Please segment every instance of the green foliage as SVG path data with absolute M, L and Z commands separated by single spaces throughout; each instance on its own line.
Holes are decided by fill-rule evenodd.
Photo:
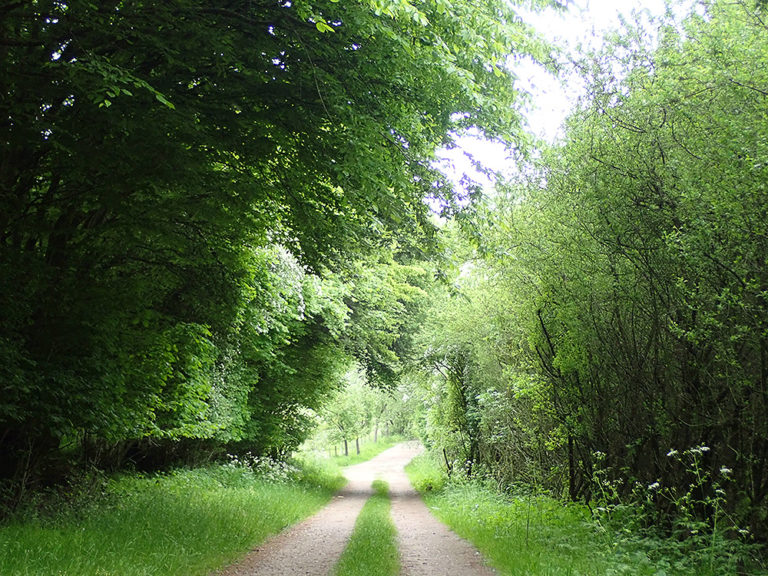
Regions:
M 349 322 L 343 340 L 348 350 L 364 368 L 369 383 L 383 387 L 394 387 L 403 371 L 403 362 L 410 360 L 413 344 L 411 339 L 423 319 L 424 310 L 427 299 L 426 291 L 430 284 L 430 267 L 423 262 L 402 263 L 404 254 L 393 244 L 391 253 L 382 250 L 374 266 L 371 262 L 360 262 L 350 270 L 345 279 L 351 288 L 345 301 L 350 309 Z
M 393 436 L 390 430 L 390 413 L 399 403 L 392 391 L 372 387 L 359 366 L 351 365 L 344 376 L 342 386 L 326 399 L 325 404 L 316 412 L 318 425 L 313 435 L 306 444 L 307 448 L 318 451 L 329 450 L 332 445 L 337 448 L 342 444 L 342 453 L 337 457 L 338 461 L 348 464 L 365 460 L 393 444 L 399 436 Z M 350 451 L 350 442 L 354 442 L 355 449 Z M 368 442 L 372 437 L 373 443 Z
M 659 483 L 676 496 L 652 501 L 653 513 L 644 517 L 664 534 L 686 539 L 699 550 L 705 549 L 693 534 L 678 530 L 675 518 L 686 524 L 717 517 L 718 527 L 706 533 L 719 542 L 734 538 L 735 529 L 749 526 L 759 540 L 765 540 L 768 427 L 763 416 L 768 406 L 766 371 L 766 226 L 765 149 L 766 39 L 764 21 L 752 4 L 713 1 L 701 6 L 683 21 L 638 22 L 607 40 L 604 52 L 585 58 L 579 69 L 589 77 L 590 94 L 569 120 L 565 141 L 542 156 L 521 181 L 499 188 L 499 195 L 478 210 L 475 227 L 464 224 L 473 244 L 454 251 L 471 262 L 456 277 L 456 293 L 436 301 L 433 321 L 425 326 L 423 337 L 431 380 L 424 397 L 435 407 L 424 428 L 428 441 L 460 463 L 482 469 L 503 486 L 525 480 L 558 495 L 590 503 L 597 495 L 595 454 L 602 453 L 600 465 L 617 488 L 616 501 L 633 502 L 633 486 Z M 691 506 L 680 509 L 691 481 L 685 467 L 665 456 L 672 449 L 708 445 L 700 470 L 732 469 L 733 482 L 697 488 Z
M 631 497 L 623 499 L 621 481 L 612 479 L 610 471 L 601 467 L 605 456 L 598 454 L 594 481 L 597 488 L 593 517 L 611 547 L 618 550 L 646 556 L 645 562 L 674 573 L 703 575 L 768 574 L 768 568 L 762 560 L 760 547 L 747 541 L 748 530 L 739 528 L 728 512 L 725 487 L 731 482 L 731 471 L 724 466 L 714 473 L 707 470 L 703 459 L 710 449 L 705 446 L 698 446 L 682 452 L 671 450 L 667 456 L 686 470 L 688 485 L 683 490 L 657 482 L 647 486 L 635 483 Z M 672 508 L 672 514 L 661 522 L 658 517 L 659 501 Z M 660 526 L 671 521 L 671 534 L 667 535 Z M 702 517 L 701 510 L 711 511 L 708 516 Z
M 405 469 L 408 475 L 410 482 L 417 491 L 423 494 L 432 491 L 439 492 L 443 490 L 448 479 L 445 470 L 441 468 L 438 462 L 432 452 L 427 451 L 413 458 L 407 465 Z
M 474 343 L 481 337 L 475 323 L 477 309 L 465 299 L 466 295 L 455 296 L 444 290 L 435 294 L 430 313 L 423 324 L 419 343 L 422 353 L 421 362 L 431 374 L 428 378 L 417 384 L 428 406 L 426 425 L 430 433 L 430 441 L 450 451 L 452 459 L 467 463 L 469 471 L 476 458 L 479 437 L 478 430 L 480 415 L 477 402 L 479 389 L 476 377 L 479 371 Z
M 434 249 L 435 231 L 426 197 L 454 211 L 463 204 L 431 162 L 435 148 L 449 142 L 451 133 L 473 126 L 502 141 L 521 140 L 517 92 L 503 63 L 511 53 L 544 58 L 546 50 L 521 21 L 514 6 L 500 0 L 478 4 L 465 0 L 419 2 L 338 1 L 254 2 L 63 2 L 39 0 L 7 3 L 0 10 L 0 142 L 0 420 L 0 469 L 18 484 L 40 475 L 67 445 L 101 443 L 99 452 L 124 452 L 135 443 L 175 445 L 190 439 L 278 453 L 299 444 L 311 424 L 305 414 L 336 386 L 348 353 L 358 358 L 372 377 L 391 384 L 399 372 L 425 271 L 405 263 Z M 403 255 L 397 265 L 379 255 L 395 246 Z
M 594 97 L 571 121 L 566 144 L 547 158 L 546 185 L 542 191 L 532 190 L 520 211 L 510 206 L 509 217 L 522 240 L 536 246 L 520 271 L 534 287 L 528 315 L 534 321 L 528 342 L 548 383 L 553 413 L 571 444 L 571 492 L 588 496 L 593 451 L 606 453 L 611 468 L 648 485 L 658 479 L 683 487 L 684 477 L 664 456 L 671 447 L 708 445 L 711 460 L 734 470 L 731 502 L 747 498 L 756 509 L 746 521 L 760 527 L 766 499 L 752 490 L 737 494 L 768 469 L 761 447 L 768 443 L 768 431 L 753 411 L 763 412 L 768 398 L 764 371 L 758 361 L 765 349 L 763 276 L 765 268 L 764 226 L 765 192 L 763 166 L 746 160 L 763 154 L 763 96 L 753 90 L 767 79 L 745 69 L 759 68 L 766 55 L 764 30 L 747 5 L 709 4 L 707 18 L 691 15 L 680 29 L 664 27 L 656 51 L 645 49 L 640 31 L 630 29 L 613 58 L 595 59 Z M 615 80 L 616 67 L 627 71 Z
M 501 574 L 556 575 L 590 574 L 599 575 L 655 575 L 663 574 L 679 576 L 741 574 L 768 574 L 752 555 L 754 551 L 730 539 L 713 541 L 711 532 L 695 543 L 684 539 L 671 539 L 641 530 L 636 522 L 642 514 L 634 505 L 612 509 L 612 522 L 597 521 L 586 506 L 579 504 L 565 504 L 529 487 L 518 486 L 502 493 L 495 486 L 477 481 L 449 482 L 434 456 L 423 454 L 405 468 L 410 479 L 434 514 L 460 535 L 471 541 Z M 427 478 L 442 478 L 436 481 L 423 482 Z
M 224 466 L 182 471 L 145 478 L 126 476 L 97 485 L 100 491 L 49 506 L 50 512 L 20 515 L 0 526 L 0 564 L 4 575 L 61 574 L 82 576 L 102 574 L 141 575 L 153 574 L 204 575 L 233 561 L 270 535 L 317 510 L 327 502 L 343 481 L 334 471 L 309 462 L 292 469 L 250 462 L 246 464 L 233 463 Z
M 551 464 L 547 438 L 539 433 L 538 425 L 546 417 L 531 384 L 535 381 L 534 371 L 527 369 L 527 360 L 518 348 L 524 336 L 523 300 L 510 296 L 509 287 L 503 283 L 499 273 L 491 267 L 458 234 L 456 228 L 447 228 L 447 242 L 456 260 L 455 275 L 449 288 L 434 291 L 431 307 L 417 339 L 424 376 L 410 380 L 412 385 L 408 392 L 422 408 L 423 416 L 418 423 L 419 433 L 426 445 L 440 450 L 452 474 L 492 474 L 500 481 L 525 481 L 536 483 L 545 481 L 541 472 Z M 478 218 L 491 218 L 493 214 L 478 212 Z
M 353 533 L 346 548 L 333 571 L 334 576 L 374 575 L 379 576 L 394 576 L 400 573 L 400 563 L 397 544 L 397 533 L 390 517 L 390 503 L 387 483 L 376 479 L 373 483 L 374 495 L 369 498 L 358 516 Z
M 345 456 L 348 455 L 346 450 L 349 442 L 367 434 L 372 427 L 371 398 L 377 392 L 368 387 L 362 374 L 358 370 L 350 369 L 345 376 L 345 385 L 323 406 L 320 417 L 327 427 L 327 437 L 332 443 L 344 442 L 345 448 Z

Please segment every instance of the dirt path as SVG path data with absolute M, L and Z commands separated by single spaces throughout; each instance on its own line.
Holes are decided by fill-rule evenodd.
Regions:
M 496 573 L 485 564 L 482 556 L 470 543 L 455 534 L 433 516 L 411 485 L 402 467 L 423 449 L 419 445 L 410 445 L 399 445 L 391 449 L 401 456 L 399 465 L 388 470 L 382 477 L 389 483 L 392 502 L 392 519 L 398 531 L 402 576 L 490 576 Z
M 239 563 L 219 572 L 218 576 L 327 576 L 339 558 L 352 532 L 356 518 L 365 502 L 372 493 L 371 485 L 374 479 L 381 479 L 389 483 L 392 500 L 392 517 L 398 532 L 403 576 L 489 576 L 495 573 L 484 565 L 481 556 L 471 545 L 454 534 L 432 516 L 408 481 L 402 468 L 423 449 L 413 442 L 395 446 L 367 462 L 346 468 L 344 472 L 349 481 L 346 487 L 318 514 L 276 536 L 251 552 Z

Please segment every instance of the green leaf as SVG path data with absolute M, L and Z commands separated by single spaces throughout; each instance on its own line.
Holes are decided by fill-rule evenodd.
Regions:
M 155 95 L 156 99 L 170 109 L 175 110 L 175 105 L 172 103 L 160 93 L 155 93 Z
M 315 25 L 318 31 L 322 32 L 320 33 L 325 33 L 330 32 L 334 34 L 335 30 L 323 20 L 318 20 Z

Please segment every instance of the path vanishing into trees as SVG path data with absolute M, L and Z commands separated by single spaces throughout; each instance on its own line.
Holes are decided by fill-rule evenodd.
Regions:
M 392 507 L 392 519 L 397 529 L 401 563 L 401 574 L 405 576 L 437 576 L 441 575 L 488 576 L 496 573 L 485 565 L 482 557 L 473 546 L 452 532 L 432 515 L 410 483 L 404 471 L 404 466 L 424 449 L 419 444 L 410 442 L 394 446 L 371 460 L 345 469 L 345 475 L 350 481 L 321 512 L 276 536 L 251 552 L 239 563 L 219 572 L 217 576 L 290 576 L 303 575 L 324 576 L 330 573 L 343 551 L 351 535 L 358 515 L 368 498 L 373 495 L 372 482 L 378 478 L 389 484 Z

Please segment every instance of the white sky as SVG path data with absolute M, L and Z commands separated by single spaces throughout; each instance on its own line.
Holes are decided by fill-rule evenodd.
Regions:
M 526 21 L 534 26 L 546 39 L 575 52 L 580 44 L 593 47 L 599 47 L 603 34 L 619 27 L 619 14 L 629 16 L 633 10 L 647 10 L 653 15 L 662 15 L 665 10 L 665 0 L 570 0 L 569 11 L 561 13 L 551 10 L 540 13 L 531 13 L 525 16 Z M 572 79 L 566 86 L 532 63 L 518 63 L 515 68 L 521 86 L 532 94 L 532 106 L 526 115 L 530 131 L 549 142 L 555 141 L 559 134 L 561 125 L 583 91 L 583 87 Z M 446 164 L 454 163 L 454 168 L 442 168 L 457 182 L 463 172 L 469 174 L 480 182 L 488 183 L 484 177 L 476 175 L 466 157 L 465 152 L 473 155 L 486 166 L 496 171 L 508 172 L 514 163 L 507 156 L 503 146 L 477 138 L 464 137 L 459 141 L 460 149 L 439 151 L 438 157 Z
M 646 11 L 652 15 L 663 15 L 666 9 L 664 0 L 572 0 L 568 12 L 560 13 L 551 10 L 541 13 L 530 13 L 526 19 L 546 38 L 559 45 L 565 45 L 571 52 L 577 52 L 580 44 L 587 47 L 598 48 L 602 43 L 602 38 L 605 33 L 619 27 L 619 14 L 629 16 L 633 10 Z M 560 86 L 559 82 L 531 64 L 523 63 L 516 68 L 523 85 L 533 94 L 535 108 L 528 113 L 528 120 L 532 131 L 537 135 L 551 142 L 557 137 L 560 127 L 567 114 L 583 91 L 583 87 L 571 83 L 566 87 Z

